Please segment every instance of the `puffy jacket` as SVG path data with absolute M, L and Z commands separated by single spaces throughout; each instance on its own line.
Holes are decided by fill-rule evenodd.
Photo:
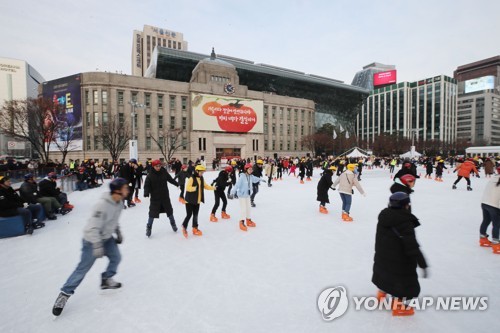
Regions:
M 187 180 L 186 187 L 186 193 L 185 198 L 186 202 L 194 205 L 199 204 L 204 201 L 204 189 L 209 190 L 214 190 L 214 187 L 209 185 L 205 183 L 204 178 L 200 176 L 196 172 Z
M 261 179 L 253 175 L 249 175 L 246 173 L 241 172 L 243 173 L 240 173 L 239 177 L 234 187 L 232 188 L 231 193 L 234 197 L 235 193 L 239 198 L 245 198 L 250 197 L 253 192 L 253 190 L 252 183 L 256 183 L 260 182 Z
M 43 180 L 39 182 L 38 187 L 39 187 L 39 191 L 38 193 L 39 197 L 56 197 L 61 193 L 60 189 L 57 188 L 57 183 L 47 178 L 44 178 Z
M 500 175 L 494 175 L 488 182 L 485 188 L 481 202 L 487 205 L 500 209 L 500 185 L 497 186 L 498 183 L 500 179 Z
M 12 187 L 0 186 L 0 217 L 9 217 L 18 215 L 17 208 L 23 207 L 23 202 L 22 200 Z
M 476 174 L 479 175 L 478 171 L 476 168 L 475 164 L 471 161 L 465 161 L 465 162 L 461 164 L 456 167 L 455 171 L 458 171 L 458 176 L 461 176 L 469 179 L 471 171 L 472 171 Z
M 29 204 L 35 204 L 37 203 L 38 193 L 37 186 L 36 182 L 31 183 L 26 181 L 24 182 L 23 182 L 19 190 L 21 199 Z
M 340 175 L 340 176 L 336 178 L 332 186 L 332 187 L 336 188 L 338 184 L 339 188 L 338 189 L 339 193 L 343 193 L 345 194 L 352 195 L 352 189 L 354 185 L 362 195 L 363 193 L 364 195 L 364 191 L 357 178 L 352 171 L 347 170 L 341 174 Z

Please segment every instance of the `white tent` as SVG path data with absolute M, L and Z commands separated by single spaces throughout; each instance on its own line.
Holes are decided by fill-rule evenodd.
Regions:
M 357 158 L 360 157 L 368 157 L 368 155 L 364 154 L 357 149 L 359 148 L 355 148 L 353 151 L 346 155 L 346 157 L 352 158 L 351 157 Z
M 402 158 L 410 158 L 419 157 L 423 154 L 421 154 L 416 151 L 409 151 L 399 156 Z

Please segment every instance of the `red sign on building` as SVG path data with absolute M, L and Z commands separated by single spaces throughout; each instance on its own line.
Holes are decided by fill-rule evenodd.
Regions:
M 396 75 L 396 70 L 392 70 L 388 71 L 376 73 L 375 72 L 373 79 L 374 87 L 382 86 L 385 85 L 394 84 L 397 82 Z

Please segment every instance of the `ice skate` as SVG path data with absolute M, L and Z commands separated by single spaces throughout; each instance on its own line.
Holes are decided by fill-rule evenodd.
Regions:
M 216 214 L 211 214 L 210 217 L 210 222 L 218 222 L 218 218 L 214 215 Z
M 128 204 L 127 206 L 130 208 L 131 207 L 135 207 L 136 206 L 134 202 L 131 200 Z
M 197 236 L 201 236 L 204 234 L 197 228 L 193 228 L 192 231 L 193 235 Z
M 248 227 L 256 227 L 256 224 L 250 219 L 246 219 L 247 228 Z
M 122 284 L 118 282 L 117 282 L 111 278 L 102 278 L 101 287 L 101 289 L 116 289 L 121 288 Z
M 490 247 L 492 246 L 492 242 L 489 240 L 487 236 L 480 235 L 480 239 L 479 243 L 481 247 Z
M 392 305 L 392 315 L 395 316 L 409 316 L 414 315 L 414 310 L 411 306 L 406 306 L 403 302 L 398 299 L 394 299 Z
M 304 181 L 302 180 L 300 180 L 300 184 L 304 184 Z
M 493 253 L 496 254 L 500 254 L 500 243 L 492 243 L 491 245 Z
M 456 185 L 454 184 L 453 183 L 452 189 L 457 189 Z
M 63 310 L 68 299 L 71 295 L 67 294 L 61 291 L 56 300 L 52 310 L 53 315 L 58 316 L 60 315 Z
M 474 190 L 470 187 L 472 186 L 467 186 L 467 191 L 471 191 Z
M 146 231 L 146 236 L 149 237 L 151 236 L 152 227 L 151 226 L 147 226 Z
M 72 210 L 74 207 L 73 205 L 69 204 L 69 202 L 66 202 L 63 206 L 64 209 L 68 210 Z
M 141 200 L 137 197 L 135 197 L 134 202 L 137 203 L 141 203 Z
M 328 209 L 327 211 L 326 207 L 320 205 L 319 210 L 320 213 L 324 214 L 328 214 Z
M 179 201 L 181 204 L 185 204 L 186 202 L 184 198 L 180 197 L 179 196 Z
M 256 205 L 252 200 L 251 203 L 251 207 L 256 207 Z
M 246 225 L 245 225 L 243 220 L 241 220 L 240 223 L 239 228 L 240 226 L 240 230 L 245 231 L 247 231 L 247 229 Z
M 345 222 L 350 222 L 354 220 L 349 216 L 349 214 L 345 212 L 344 212 L 342 214 L 342 220 Z
M 187 240 L 188 236 L 188 232 L 187 231 L 183 226 L 182 231 L 183 235 Z
M 230 219 L 230 215 L 228 214 L 224 211 L 222 211 L 221 216 L 222 219 Z
M 384 292 L 380 290 L 377 293 L 376 297 L 379 302 L 381 302 L 386 298 L 387 294 Z

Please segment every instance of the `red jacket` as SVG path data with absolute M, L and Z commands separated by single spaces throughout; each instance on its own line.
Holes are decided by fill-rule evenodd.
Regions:
M 479 174 L 473 162 L 467 160 L 456 168 L 455 170 L 458 170 L 458 176 L 461 176 L 469 179 L 471 171 L 478 175 Z

